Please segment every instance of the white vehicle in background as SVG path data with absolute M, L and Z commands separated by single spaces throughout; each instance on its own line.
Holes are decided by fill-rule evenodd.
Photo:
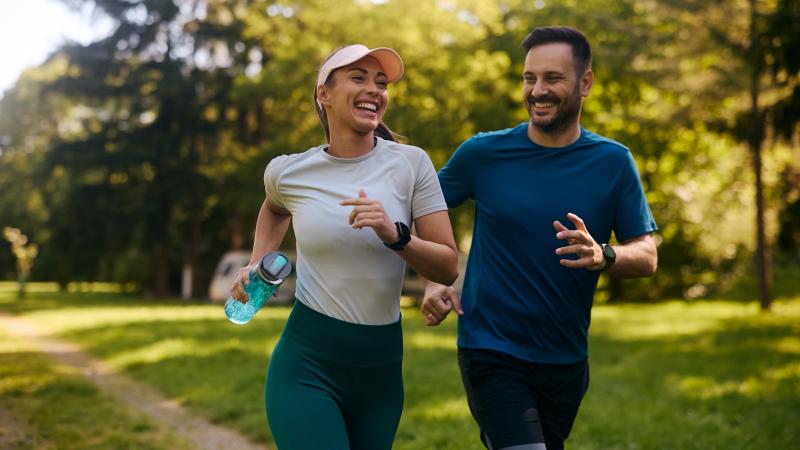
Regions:
M 239 269 L 245 266 L 249 263 L 250 255 L 250 251 L 238 250 L 233 250 L 225 253 L 221 258 L 214 272 L 209 288 L 209 297 L 212 302 L 217 303 L 224 303 L 230 295 L 230 290 Z M 276 296 L 269 300 L 265 305 L 274 304 L 289 304 L 294 300 L 295 286 L 295 275 L 294 271 L 284 282 L 278 291 Z M 289 252 L 281 250 L 287 257 L 294 266 L 295 261 L 294 252 Z

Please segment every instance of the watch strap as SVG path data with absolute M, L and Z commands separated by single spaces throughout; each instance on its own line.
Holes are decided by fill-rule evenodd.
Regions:
M 407 225 L 402 222 L 398 221 L 394 223 L 396 227 L 398 235 L 398 241 L 390 244 L 384 242 L 385 246 L 390 249 L 396 251 L 402 250 L 407 243 L 411 240 L 410 230 Z

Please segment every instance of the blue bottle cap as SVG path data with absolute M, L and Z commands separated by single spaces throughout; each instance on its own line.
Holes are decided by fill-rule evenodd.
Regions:
M 257 273 L 265 282 L 275 282 L 281 280 L 283 280 L 291 274 L 292 270 L 292 265 L 288 258 L 280 252 L 276 251 L 267 253 L 263 256 L 259 265 Z

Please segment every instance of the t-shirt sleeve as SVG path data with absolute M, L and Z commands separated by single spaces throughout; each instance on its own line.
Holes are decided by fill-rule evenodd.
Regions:
M 430 158 L 423 150 L 419 150 L 420 156 L 418 159 L 411 209 L 412 217 L 414 219 L 439 211 L 447 211 L 447 206 L 434 167 Z
M 447 205 L 452 208 L 458 206 L 467 199 L 475 197 L 476 168 L 479 158 L 479 146 L 473 137 L 458 147 L 445 165 L 439 172 L 438 177 Z
M 618 242 L 623 242 L 629 239 L 658 230 L 646 197 L 644 191 L 634 159 L 630 152 L 626 152 L 626 159 L 623 164 L 623 173 L 620 179 L 619 194 L 619 199 L 614 218 L 613 229 Z
M 267 201 L 271 205 L 286 209 L 286 206 L 280 191 L 278 183 L 278 179 L 288 157 L 286 154 L 272 159 L 267 166 L 264 173 L 264 183 Z

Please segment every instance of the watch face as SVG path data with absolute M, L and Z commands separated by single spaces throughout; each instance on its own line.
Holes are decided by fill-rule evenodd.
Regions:
M 397 223 L 398 227 L 398 231 L 399 237 L 401 241 L 405 241 L 407 239 L 411 240 L 410 239 L 410 231 L 409 227 L 402 222 Z
M 614 260 L 616 256 L 615 252 L 612 246 L 607 244 L 604 244 L 602 248 L 605 257 L 610 260 Z

